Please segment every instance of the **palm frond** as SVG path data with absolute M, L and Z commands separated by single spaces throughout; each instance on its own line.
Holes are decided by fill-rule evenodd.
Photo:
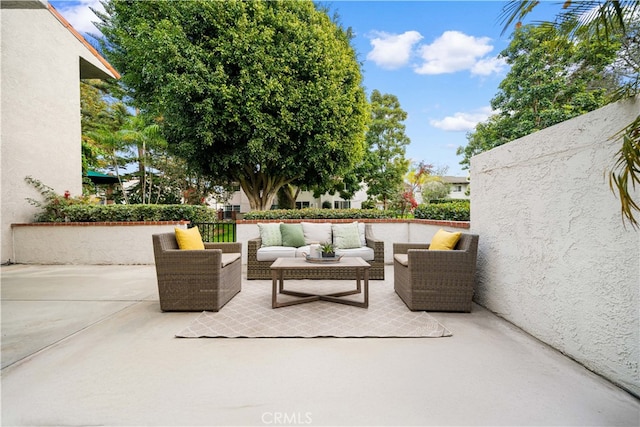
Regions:
M 578 30 L 587 31 L 601 38 L 605 38 L 620 30 L 624 32 L 626 27 L 626 23 L 629 18 L 637 15 L 640 11 L 640 2 L 636 0 L 584 0 L 578 1 L 566 0 L 562 6 L 562 12 L 558 13 L 553 25 L 564 30 L 570 35 L 574 35 Z M 500 17 L 503 25 L 502 35 L 514 22 L 518 27 L 521 22 L 540 2 L 535 0 L 511 0 L 503 7 Z
M 619 195 L 623 220 L 627 220 L 634 228 L 639 228 L 640 224 L 633 213 L 640 212 L 640 207 L 639 202 L 634 200 L 630 192 L 636 190 L 636 185 L 640 185 L 640 114 L 634 121 L 625 128 L 609 139 L 613 140 L 622 137 L 622 146 L 616 155 L 616 160 L 615 165 L 609 176 L 609 183 L 611 190 Z

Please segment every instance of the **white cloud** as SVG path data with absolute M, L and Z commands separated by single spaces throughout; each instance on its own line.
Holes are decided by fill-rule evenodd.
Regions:
M 367 59 L 372 61 L 382 68 L 391 69 L 396 69 L 406 65 L 409 61 L 414 45 L 423 38 L 419 32 L 415 31 L 408 31 L 401 34 L 391 34 L 380 32 L 376 33 L 376 36 L 371 39 L 371 44 L 374 48 L 367 54 Z
M 446 31 L 437 39 L 433 43 L 421 46 L 418 53 L 424 62 L 423 64 L 415 68 L 416 73 L 421 74 L 438 74 L 451 73 L 467 69 L 472 70 L 483 56 L 493 50 L 493 46 L 489 44 L 491 39 L 487 37 L 476 37 L 467 35 L 458 31 Z M 478 71 L 486 71 L 491 63 L 487 62 L 478 68 Z
M 471 73 L 475 75 L 479 75 L 486 76 L 495 73 L 499 73 L 503 71 L 507 66 L 506 60 L 503 58 L 493 57 L 489 57 L 491 58 L 481 59 L 474 64 L 471 68 Z
M 474 129 L 477 124 L 487 119 L 492 113 L 491 107 L 486 106 L 474 112 L 456 112 L 453 116 L 449 116 L 439 120 L 435 119 L 429 120 L 432 126 L 445 131 L 470 131 Z
M 82 0 L 78 3 L 74 3 L 71 5 L 58 6 L 56 8 L 75 29 L 82 34 L 86 33 L 99 35 L 100 33 L 93 23 L 99 21 L 96 15 L 92 12 L 91 8 L 104 13 L 104 8 L 99 0 Z

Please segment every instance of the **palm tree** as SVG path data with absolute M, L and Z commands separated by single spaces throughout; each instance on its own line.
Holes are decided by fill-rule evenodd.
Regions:
M 542 25 L 552 25 L 571 36 L 577 33 L 599 38 L 608 38 L 622 35 L 623 40 L 633 46 L 636 53 L 626 60 L 626 66 L 633 71 L 612 98 L 611 102 L 638 95 L 640 79 L 640 59 L 637 54 L 639 41 L 638 36 L 638 23 L 640 12 L 640 0 L 602 0 L 580 1 L 566 0 L 562 5 L 562 10 L 558 13 L 554 22 L 543 22 Z M 640 212 L 640 201 L 633 200 L 629 190 L 635 190 L 636 185 L 640 185 L 640 114 L 633 121 L 610 139 L 622 139 L 622 145 L 616 156 L 615 167 L 609 172 L 609 181 L 612 191 L 617 191 L 620 197 L 622 215 L 637 229 L 640 225 L 633 212 Z M 515 22 L 516 27 L 520 26 L 522 21 L 540 2 L 536 0 L 511 0 L 504 6 L 501 17 L 504 24 L 503 33 Z

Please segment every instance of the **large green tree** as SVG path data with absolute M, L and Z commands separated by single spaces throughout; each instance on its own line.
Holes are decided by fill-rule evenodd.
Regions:
M 620 43 L 614 40 L 602 42 L 589 38 L 570 39 L 561 31 L 552 26 L 539 26 L 527 25 L 516 28 L 510 45 L 499 54 L 511 67 L 491 102 L 492 109 L 497 112 L 468 135 L 468 145 L 457 150 L 465 156 L 461 163 L 468 165 L 473 155 L 601 107 L 607 103 L 611 88 L 606 75 L 607 66 L 614 62 Z
M 640 0 L 583 0 L 577 1 L 567 0 L 558 4 L 561 8 L 554 22 L 544 23 L 560 29 L 570 36 L 579 35 L 601 41 L 613 39 L 622 39 L 623 48 L 620 57 L 626 70 L 622 85 L 610 100 L 615 101 L 640 94 L 640 58 L 637 54 L 639 50 L 638 14 L 640 10 Z M 610 173 L 610 183 L 612 190 L 617 191 L 620 197 L 622 215 L 635 227 L 640 226 L 639 222 L 633 213 L 640 211 L 640 201 L 633 199 L 631 192 L 640 182 L 640 114 L 627 127 L 611 137 L 621 141 L 621 147 L 617 155 L 615 167 Z M 510 0 L 503 9 L 504 32 L 515 22 L 517 28 L 522 25 L 522 21 L 540 2 L 536 0 Z
M 367 186 L 367 193 L 370 199 L 381 202 L 386 209 L 389 201 L 404 190 L 403 185 L 404 176 L 408 171 L 410 162 L 405 158 L 406 147 L 411 142 L 405 133 L 405 126 L 403 122 L 407 117 L 407 113 L 403 110 L 397 97 L 391 94 L 381 94 L 378 90 L 374 90 L 370 95 L 371 117 L 371 122 L 366 134 L 367 153 L 359 167 L 357 174 Z
M 215 182 L 238 182 L 249 198 L 252 209 L 269 209 L 279 188 L 290 183 L 301 187 L 321 184 L 351 169 L 364 154 L 364 135 L 368 113 L 366 98 L 361 83 L 361 70 L 347 32 L 309 1 L 206 1 L 200 0 L 161 2 L 106 0 L 99 27 L 105 37 L 103 48 L 108 58 L 121 73 L 123 82 L 132 90 L 131 95 L 137 107 L 163 117 L 162 127 L 170 148 Z

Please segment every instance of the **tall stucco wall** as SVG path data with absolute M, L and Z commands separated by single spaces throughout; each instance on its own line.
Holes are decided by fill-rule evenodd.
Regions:
M 109 73 L 100 62 L 46 7 L 46 2 L 40 3 L 34 0 L 26 9 L 0 8 L 1 65 L 0 146 L 1 178 L 1 208 L 0 223 L 1 263 L 12 259 L 11 223 L 29 222 L 37 210 L 27 202 L 26 197 L 39 199 L 39 193 L 23 181 L 26 176 L 32 176 L 61 194 L 68 190 L 74 196 L 82 193 L 80 99 L 80 58 L 93 67 Z
M 538 132 L 474 157 L 471 162 L 471 231 L 480 235 L 476 300 L 482 305 L 614 382 L 640 396 L 639 343 L 640 232 L 622 223 L 619 201 L 609 188 L 608 174 L 621 143 L 608 140 L 640 114 L 640 98 L 625 102 L 617 103 Z M 635 193 L 635 200 L 640 200 L 640 188 Z

